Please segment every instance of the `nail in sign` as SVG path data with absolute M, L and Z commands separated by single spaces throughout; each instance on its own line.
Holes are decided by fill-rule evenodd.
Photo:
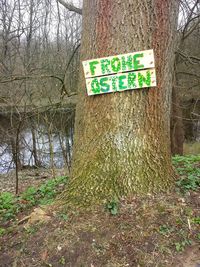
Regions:
M 82 61 L 85 75 L 87 91 L 88 95 L 92 95 L 108 93 L 119 91 L 123 91 L 127 90 L 144 88 L 156 86 L 156 78 L 154 56 L 153 50 L 147 50 L 138 52 L 120 55 L 107 57 L 84 61 Z

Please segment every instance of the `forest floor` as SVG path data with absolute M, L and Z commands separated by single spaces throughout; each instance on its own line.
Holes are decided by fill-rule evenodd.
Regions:
M 33 186 L 38 186 L 43 182 L 46 180 L 52 179 L 52 177 L 56 176 L 56 177 L 64 175 L 66 171 L 63 169 L 55 169 L 53 170 L 45 168 L 38 168 L 28 167 L 19 171 L 19 193 L 25 191 L 30 185 Z M 0 174 L 0 193 L 3 192 L 8 192 L 15 193 L 16 187 L 16 175 L 15 170 L 12 170 L 7 173 L 3 174 Z
M 3 192 L 0 196 L 0 267 L 7 267 L 49 267 L 124 267 L 200 267 L 200 156 L 177 157 L 173 158 L 174 165 L 178 173 L 175 190 L 168 194 L 149 195 L 145 197 L 135 197 L 123 199 L 118 202 L 114 202 L 104 207 L 98 207 L 94 210 L 84 212 L 80 210 L 71 210 L 55 206 L 54 201 L 56 197 L 67 185 L 68 178 L 63 176 L 48 180 L 39 185 L 27 189 L 16 198 L 12 193 Z

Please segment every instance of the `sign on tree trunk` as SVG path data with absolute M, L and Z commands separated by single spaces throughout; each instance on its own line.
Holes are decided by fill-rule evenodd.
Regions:
M 88 95 L 93 95 L 113 92 L 120 91 L 143 88 L 148 87 L 152 87 L 156 86 L 156 80 L 154 56 L 153 50 L 147 50 L 138 52 L 108 57 L 96 59 L 85 61 L 83 61 L 84 72 L 85 74 L 87 91 Z

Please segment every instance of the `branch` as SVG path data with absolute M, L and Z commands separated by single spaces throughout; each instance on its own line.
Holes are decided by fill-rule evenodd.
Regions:
M 185 33 L 183 33 L 183 37 L 182 40 L 185 40 L 188 36 L 192 34 L 193 32 L 197 27 L 200 23 L 200 16 L 198 17 L 197 18 L 196 24 L 195 22 L 194 25 L 189 29 L 191 30 L 189 30 Z
M 82 9 L 74 6 L 73 4 L 66 3 L 65 0 L 57 0 L 58 2 L 70 11 L 74 12 L 80 15 L 82 15 Z
M 69 67 L 74 56 L 78 50 L 81 44 L 79 43 L 73 51 L 73 52 L 68 62 L 66 67 L 66 71 L 65 72 L 67 71 Z
M 185 31 L 186 32 L 188 27 L 191 22 L 191 19 L 194 13 L 194 11 L 199 2 L 199 0 L 196 0 L 196 1 L 191 9 L 189 6 L 188 4 L 188 6 L 190 10 L 190 14 L 188 16 L 187 21 L 184 28 L 183 33 L 183 37 L 185 35 Z
M 179 75 L 178 74 L 186 75 L 193 76 L 197 78 L 200 78 L 200 75 L 193 73 L 181 71 L 182 72 L 178 72 L 175 74 Z
M 196 112 L 191 112 L 192 115 L 200 117 L 200 114 L 194 113 Z
M 73 52 L 68 62 L 66 67 L 63 81 L 65 82 L 62 83 L 61 92 L 61 96 L 64 96 L 64 94 L 67 94 L 68 97 L 72 95 L 73 94 L 75 93 L 69 92 L 68 92 L 66 84 L 67 84 L 67 72 L 72 60 L 73 60 L 74 55 L 75 55 L 79 48 L 81 44 L 79 43 L 73 51 Z
M 200 57 L 193 56 L 187 55 L 182 51 L 181 50 L 177 50 L 176 53 L 177 53 L 183 57 L 187 59 L 188 59 L 189 62 L 193 64 L 195 63 L 191 61 L 193 60 L 199 62 L 200 62 Z
M 8 83 L 10 82 L 23 80 L 30 79 L 34 79 L 49 78 L 53 78 L 58 79 L 62 84 L 63 82 L 63 81 L 60 77 L 53 75 L 48 75 L 32 76 L 28 76 L 24 75 L 26 76 L 12 76 L 8 79 L 0 79 L 0 83 Z

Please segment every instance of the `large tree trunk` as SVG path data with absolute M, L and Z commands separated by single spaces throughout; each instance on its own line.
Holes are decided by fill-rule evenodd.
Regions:
M 174 50 L 177 15 L 177 4 L 175 0 L 150 0 L 146 1 L 134 0 L 120 0 L 116 1 L 110 0 L 85 0 L 83 8 L 83 31 L 81 56 L 83 60 L 149 49 L 154 49 L 157 75 L 157 87 L 153 88 L 134 90 L 87 97 L 83 72 L 80 74 L 79 99 L 76 116 L 75 131 L 74 159 L 72 169 L 72 176 L 67 189 L 64 193 L 65 200 L 80 205 L 95 203 L 113 198 L 136 193 L 142 194 L 150 192 L 156 192 L 169 189 L 173 183 L 173 175 L 170 150 L 170 114 L 172 79 L 172 73 L 174 61 Z

